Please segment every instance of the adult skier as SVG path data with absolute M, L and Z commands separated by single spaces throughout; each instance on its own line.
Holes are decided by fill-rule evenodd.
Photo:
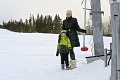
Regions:
M 70 66 L 72 69 L 76 68 L 76 63 L 75 54 L 73 49 L 75 48 L 73 47 L 79 47 L 80 45 L 79 39 L 78 36 L 77 31 L 80 32 L 86 33 L 86 30 L 80 28 L 78 24 L 77 19 L 72 17 L 72 11 L 71 10 L 67 10 L 66 13 L 66 19 L 64 20 L 63 21 L 62 29 L 67 31 L 67 35 L 69 38 L 71 43 L 72 49 L 70 51 L 70 58 L 71 58 L 70 62 Z

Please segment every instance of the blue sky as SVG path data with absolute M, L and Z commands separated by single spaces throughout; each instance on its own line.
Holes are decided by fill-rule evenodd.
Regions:
M 29 18 L 30 14 L 32 14 L 36 17 L 38 13 L 44 15 L 50 15 L 55 16 L 55 14 L 59 14 L 63 21 L 64 18 L 65 20 L 66 15 L 65 17 L 66 10 L 68 10 L 68 9 L 73 11 L 73 17 L 76 17 L 78 20 L 79 25 L 82 26 L 83 26 L 84 18 L 84 11 L 83 9 L 84 5 L 85 4 L 81 5 L 82 0 L 0 0 L 0 24 L 2 24 L 3 20 L 7 22 L 9 20 L 12 18 L 14 20 L 20 20 L 18 19 L 22 18 L 24 22 L 24 20 Z M 102 10 L 106 11 L 105 12 L 105 14 L 103 17 L 102 15 L 103 21 L 108 21 L 109 19 L 109 14 L 110 16 L 109 9 L 110 11 L 109 6 L 109 0 L 101 0 Z M 87 5 L 88 9 L 90 7 L 90 3 L 89 0 L 87 0 Z M 89 12 L 90 11 L 87 11 L 87 15 Z M 89 17 L 90 16 L 86 17 L 89 18 Z

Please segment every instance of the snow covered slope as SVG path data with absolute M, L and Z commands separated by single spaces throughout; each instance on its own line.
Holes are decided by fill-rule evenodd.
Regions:
M 92 36 L 86 36 L 86 46 L 89 47 L 89 51 L 85 52 L 81 52 L 80 49 L 82 47 L 82 37 L 84 36 L 79 36 L 80 41 L 81 43 L 81 47 L 76 48 L 74 49 L 75 51 L 77 62 L 77 68 L 72 70 L 61 70 L 60 67 L 60 56 L 57 57 L 55 56 L 57 43 L 58 34 L 51 34 L 33 33 L 17 33 L 9 31 L 4 29 L 0 29 L 0 80 L 109 80 L 110 75 L 111 71 L 110 66 L 109 66 L 105 68 L 104 66 L 104 62 L 101 60 L 99 60 L 89 64 L 86 64 L 86 60 L 85 57 L 87 56 L 91 56 L 92 54 L 92 50 L 91 52 L 92 46 L 89 44 L 91 44 Z M 109 43 L 111 42 L 111 38 L 108 38 L 104 37 L 104 44 L 105 48 L 109 48 Z

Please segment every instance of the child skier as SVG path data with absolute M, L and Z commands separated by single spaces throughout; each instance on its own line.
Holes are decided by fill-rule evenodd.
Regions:
M 63 69 L 65 69 L 64 65 L 65 67 L 64 63 L 65 61 L 66 66 L 66 70 L 69 70 L 69 62 L 68 58 L 69 50 L 71 49 L 71 45 L 70 40 L 66 35 L 66 30 L 62 30 L 59 36 L 57 48 L 56 56 L 58 56 L 60 52 L 61 60 L 61 69 L 65 70 Z

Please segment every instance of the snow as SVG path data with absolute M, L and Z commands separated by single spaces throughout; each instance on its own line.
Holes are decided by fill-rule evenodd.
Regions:
M 17 33 L 9 31 L 4 29 L 0 29 L 0 80 L 109 80 L 111 72 L 111 66 L 109 65 L 108 67 L 104 67 L 104 61 L 100 60 L 94 61 L 93 63 L 87 64 L 85 57 L 93 55 L 92 54 L 93 50 L 92 45 L 93 45 L 91 41 L 93 40 L 91 35 L 87 35 L 86 38 L 86 46 L 90 49 L 86 52 L 79 51 L 82 46 L 82 42 L 83 36 L 79 36 L 80 41 L 81 43 L 81 47 L 74 48 L 75 54 L 76 54 L 77 64 L 77 68 L 72 70 L 61 70 L 60 65 L 60 56 L 56 57 L 55 54 L 56 54 L 56 50 L 57 44 L 58 34 L 51 34 L 33 33 Z M 109 49 L 109 45 L 112 41 L 112 38 L 110 37 L 104 37 L 104 46 Z

